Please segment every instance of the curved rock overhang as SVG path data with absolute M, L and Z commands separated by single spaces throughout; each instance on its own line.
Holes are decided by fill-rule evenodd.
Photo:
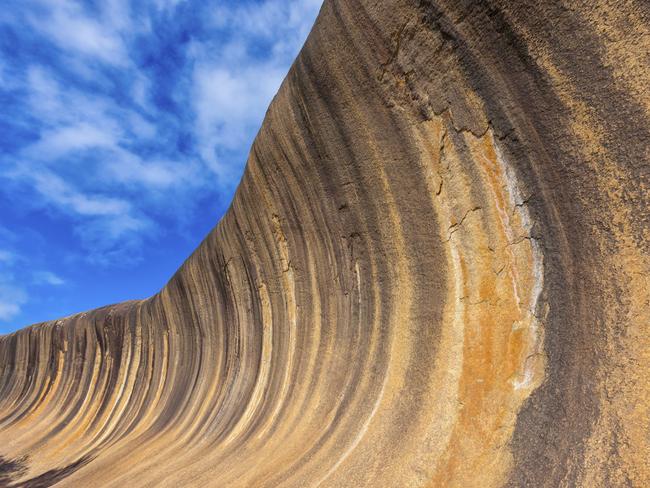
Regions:
M 642 0 L 542 2 L 512 1 L 327 0 L 303 49 L 271 105 L 252 149 L 244 175 L 228 213 L 159 294 L 147 300 L 120 304 L 37 325 L 0 338 L 0 483 L 4 486 L 330 486 L 334 487 L 479 486 L 650 486 L 650 424 L 650 190 L 650 5 Z

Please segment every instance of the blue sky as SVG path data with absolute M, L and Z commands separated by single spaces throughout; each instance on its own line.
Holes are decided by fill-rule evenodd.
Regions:
M 207 1 L 203 0 L 110 0 L 78 2 L 70 0 L 4 0 L 0 15 L 0 315 L 0 334 L 34 323 L 129 299 L 144 298 L 158 291 L 226 211 L 241 176 L 248 151 L 269 104 L 313 24 L 322 0 Z

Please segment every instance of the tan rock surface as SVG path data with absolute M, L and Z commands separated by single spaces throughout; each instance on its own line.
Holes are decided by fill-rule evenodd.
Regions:
M 0 486 L 56 486 L 375 487 L 648 487 L 650 480 L 650 5 L 646 1 L 482 1 L 327 0 L 306 44 L 269 109 L 229 212 L 159 294 L 147 300 L 120 304 L 34 326 L 0 338 Z

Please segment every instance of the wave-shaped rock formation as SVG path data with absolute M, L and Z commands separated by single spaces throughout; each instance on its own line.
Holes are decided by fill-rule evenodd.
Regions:
M 650 4 L 641 0 L 528 1 L 518 0 L 327 0 L 305 45 L 269 109 L 229 212 L 158 295 L 146 300 L 125 303 L 34 326 L 0 338 L 0 485 L 13 487 L 57 486 L 374 487 L 650 487 L 650 197 Z

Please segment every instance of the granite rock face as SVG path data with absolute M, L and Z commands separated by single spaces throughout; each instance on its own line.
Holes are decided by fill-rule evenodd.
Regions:
M 252 149 L 246 170 L 229 212 L 159 294 L 147 300 L 125 303 L 34 326 L 0 338 L 0 486 L 42 486 L 389 487 L 650 487 L 650 3 L 643 0 L 526 1 L 522 0 L 327 0 L 306 44 L 272 103 Z

